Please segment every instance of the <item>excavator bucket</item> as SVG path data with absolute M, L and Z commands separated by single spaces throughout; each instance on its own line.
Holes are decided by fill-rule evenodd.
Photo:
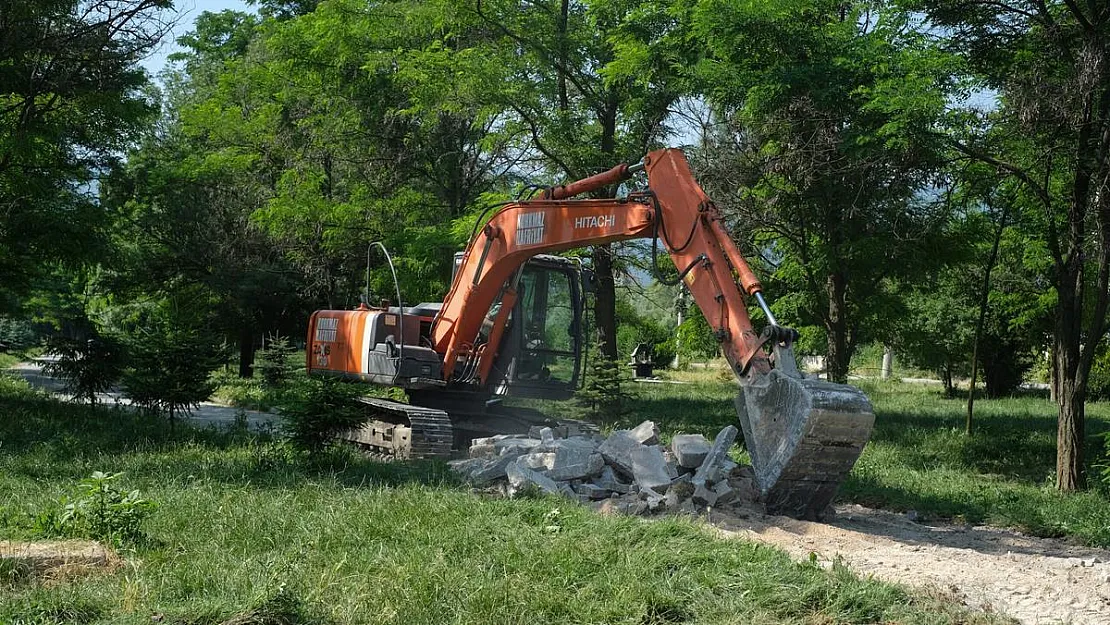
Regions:
M 852 386 L 803 377 L 798 371 L 789 345 L 774 347 L 775 368 L 766 373 L 752 372 L 741 379 L 742 389 L 736 403 L 747 448 L 751 457 L 757 484 L 763 495 L 768 512 L 809 520 L 820 520 L 869 439 L 875 419 L 871 403 L 860 390 Z

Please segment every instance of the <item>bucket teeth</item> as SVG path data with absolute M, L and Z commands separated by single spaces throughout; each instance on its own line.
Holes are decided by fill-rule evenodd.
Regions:
M 874 424 L 874 413 L 870 402 L 860 389 L 820 380 L 796 378 L 777 368 L 765 374 L 753 373 L 743 379 L 741 392 L 736 403 L 746 444 L 750 454 L 757 483 L 764 497 L 768 512 L 812 520 L 819 519 L 835 497 L 838 487 L 853 467 L 869 438 Z

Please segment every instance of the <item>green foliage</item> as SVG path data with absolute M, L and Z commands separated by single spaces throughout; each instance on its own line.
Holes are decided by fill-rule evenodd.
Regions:
M 676 341 L 680 355 L 688 359 L 697 359 L 706 361 L 720 355 L 720 344 L 717 340 L 713 331 L 699 309 L 695 306 L 691 306 L 683 323 L 676 329 Z
M 665 367 L 673 361 L 675 354 L 675 335 L 674 330 L 654 318 L 642 315 L 627 300 L 617 300 L 617 311 L 618 333 L 617 335 L 618 353 L 622 360 L 630 358 L 633 350 L 641 343 L 645 343 L 652 347 L 653 361 L 658 367 Z
M 149 514 L 157 507 L 155 503 L 143 498 L 138 490 L 125 491 L 119 488 L 117 481 L 122 474 L 96 471 L 80 482 L 77 492 L 72 499 L 63 498 L 56 507 L 43 512 L 36 520 L 36 530 L 46 536 L 60 536 L 78 538 L 89 538 L 120 546 L 137 546 L 148 540 L 142 526 Z
M 261 376 L 264 383 L 272 388 L 277 387 L 288 381 L 294 369 L 291 359 L 298 351 L 287 338 L 279 335 L 270 337 L 263 348 L 256 354 L 254 368 Z
M 186 413 L 210 396 L 215 388 L 209 375 L 222 361 L 222 346 L 210 323 L 205 317 L 207 311 L 195 309 L 196 302 L 187 303 L 168 300 L 145 312 L 124 334 L 127 358 L 122 380 L 123 392 L 137 405 L 153 411 L 167 414 L 171 422 L 182 413 Z
M 102 253 L 104 214 L 88 187 L 113 163 L 137 135 L 140 127 L 155 111 L 145 93 L 149 79 L 138 63 L 158 44 L 161 11 L 170 7 L 170 0 L 123 0 L 102 11 L 78 0 L 37 0 L 25 2 L 5 2 L 0 8 L 0 176 L 0 206 L 4 206 L 4 227 L 0 229 L 0 306 L 9 307 L 11 295 L 25 296 L 36 278 L 58 264 L 72 266 L 95 259 Z
M 283 429 L 296 446 L 309 451 L 318 451 L 332 444 L 337 433 L 361 424 L 366 418 L 365 408 L 355 399 L 366 392 L 365 386 L 327 377 L 309 377 L 301 380 L 287 393 L 281 412 Z
M 1088 385 L 1088 389 L 1091 399 L 1098 400 L 1105 400 L 1110 399 L 1110 349 L 1104 346 L 1095 357 L 1093 362 Z
M 606 424 L 614 423 L 627 413 L 629 396 L 625 383 L 624 368 L 620 362 L 603 357 L 596 347 L 591 353 L 589 368 L 584 386 L 575 394 L 574 403 L 583 409 L 585 418 Z
M 50 375 L 64 380 L 66 391 L 72 394 L 77 401 L 94 403 L 98 400 L 97 395 L 109 391 L 120 379 L 123 374 L 126 357 L 124 347 L 114 336 L 98 334 L 89 338 L 79 339 L 61 335 L 53 336 L 48 342 L 48 352 L 57 357 L 45 365 L 44 370 Z
M 4 316 L 0 316 L 0 351 L 23 350 L 37 345 L 41 341 L 39 333 L 32 322 L 28 320 Z

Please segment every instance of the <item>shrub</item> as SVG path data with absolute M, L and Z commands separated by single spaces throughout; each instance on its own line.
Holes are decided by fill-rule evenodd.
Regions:
M 109 336 L 98 335 L 86 340 L 57 336 L 48 341 L 48 350 L 58 358 L 45 366 L 46 373 L 64 380 L 66 390 L 80 402 L 96 403 L 98 394 L 106 392 L 119 381 L 123 371 L 124 350 L 119 341 Z
M 220 365 L 222 346 L 216 341 L 217 334 L 201 321 L 173 308 L 161 308 L 130 330 L 126 336 L 127 366 L 122 377 L 125 394 L 137 405 L 158 412 L 167 414 L 172 422 L 178 414 L 191 410 L 209 397 L 216 388 L 209 375 Z
M 365 391 L 365 387 L 332 378 L 318 378 L 312 377 L 298 382 L 288 393 L 286 402 L 281 412 L 285 431 L 296 446 L 309 450 L 318 450 L 328 445 L 339 432 L 359 425 L 366 417 L 364 407 L 355 399 Z
M 297 350 L 290 343 L 288 338 L 280 336 L 272 336 L 257 354 L 254 367 L 262 377 L 263 383 L 271 387 L 277 387 L 283 384 L 290 378 L 293 368 L 290 364 L 290 359 Z
M 20 350 L 35 346 L 40 339 L 39 335 L 33 323 L 26 320 L 12 318 L 0 315 L 0 351 L 9 350 Z
M 36 529 L 44 535 L 95 539 L 119 546 L 140 544 L 146 538 L 141 526 L 143 522 L 156 506 L 153 502 L 142 498 L 138 490 L 123 491 L 115 483 L 121 473 L 104 473 L 98 471 L 80 482 L 78 492 L 72 501 L 63 498 L 59 503 L 61 508 L 47 511 L 36 520 Z
M 601 357 L 600 345 L 593 351 L 585 384 L 575 395 L 575 403 L 585 409 L 585 418 L 604 423 L 614 423 L 627 413 L 629 394 L 622 389 L 622 368 L 619 362 Z

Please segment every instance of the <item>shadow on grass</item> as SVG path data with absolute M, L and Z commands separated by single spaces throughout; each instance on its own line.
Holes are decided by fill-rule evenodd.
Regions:
M 272 435 L 252 433 L 243 428 L 196 428 L 185 420 L 174 424 L 162 417 L 114 406 L 93 406 L 73 404 L 35 394 L 0 396 L 0 441 L 0 466 L 6 466 L 6 473 L 36 478 L 76 480 L 86 476 L 87 469 L 125 471 L 144 481 L 202 479 L 231 484 L 246 484 L 266 488 L 285 488 L 311 481 L 325 480 L 349 487 L 374 486 L 394 486 L 409 483 L 436 485 L 458 484 L 444 462 L 377 462 L 351 448 L 335 447 L 309 453 L 297 449 Z

